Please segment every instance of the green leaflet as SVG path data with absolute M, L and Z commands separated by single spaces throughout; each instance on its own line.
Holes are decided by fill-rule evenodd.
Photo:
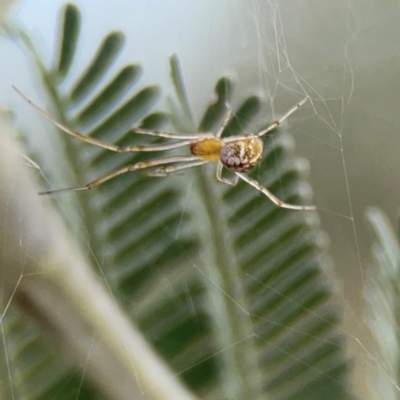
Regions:
M 78 42 L 81 20 L 81 16 L 78 9 L 72 4 L 68 4 L 64 10 L 64 20 L 63 29 L 61 37 L 61 42 L 59 55 L 59 59 L 56 72 L 60 77 L 64 77 L 68 72 L 73 61 L 74 56 Z

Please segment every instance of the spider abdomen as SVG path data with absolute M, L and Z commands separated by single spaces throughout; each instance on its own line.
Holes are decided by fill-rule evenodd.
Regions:
M 257 137 L 253 137 L 227 143 L 223 146 L 220 152 L 220 162 L 227 168 L 234 171 L 241 172 L 247 171 L 253 168 L 261 158 L 263 150 L 263 142 Z

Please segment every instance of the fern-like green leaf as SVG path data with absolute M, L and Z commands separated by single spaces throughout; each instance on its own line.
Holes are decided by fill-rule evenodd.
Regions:
M 243 182 L 234 187 L 221 185 L 206 167 L 165 179 L 146 178 L 137 173 L 125 174 L 88 193 L 68 194 L 82 217 L 95 268 L 120 306 L 187 386 L 201 398 L 234 400 L 253 399 L 351 399 L 348 383 L 349 364 L 344 355 L 344 339 L 336 327 L 341 321 L 340 308 L 333 298 L 333 278 L 329 271 L 325 235 L 319 228 L 318 215 L 313 212 L 296 212 L 278 209 L 263 195 Z M 166 115 L 153 110 L 160 92 L 155 85 L 136 89 L 140 68 L 137 64 L 127 65 L 116 71 L 112 67 L 124 41 L 122 33 L 110 33 L 103 41 L 96 54 L 65 93 L 41 60 L 37 59 L 43 81 L 58 114 L 57 118 L 66 125 L 98 139 L 119 144 L 148 143 L 148 139 L 135 134 L 128 128 L 139 124 L 151 130 L 165 123 Z M 286 202 L 305 205 L 310 199 L 310 191 L 306 179 L 308 168 L 306 161 L 295 158 L 293 138 L 281 132 L 265 138 L 264 160 L 250 175 Z M 143 153 L 116 154 L 78 141 L 60 132 L 73 174 L 71 185 L 84 184 L 123 166 L 163 155 Z M 78 44 L 80 16 L 76 6 L 68 5 L 64 10 L 62 34 L 58 51 L 57 73 L 64 78 L 72 66 L 77 43 L 66 44 L 66 35 L 71 33 Z M 217 100 L 207 108 L 199 125 L 199 131 L 216 132 L 234 93 L 234 82 L 222 77 L 215 86 Z M 171 75 L 177 91 L 178 106 L 174 103 L 174 110 L 183 110 L 172 119 L 180 128 L 195 126 L 177 55 L 171 58 Z M 260 110 L 261 99 L 253 97 L 243 98 L 224 132 L 224 136 L 242 134 Z M 65 365 L 53 376 L 50 370 L 46 389 L 48 393 L 62 393 L 71 371 Z M 92 393 L 91 385 L 84 380 L 79 384 L 83 393 Z M 19 383 L 26 393 L 31 381 L 23 378 Z M 40 351 L 44 358 L 55 353 L 50 348 Z M 74 237 L 82 238 L 82 231 L 72 226 Z M 107 83 L 102 78 L 111 71 L 114 77 Z M 29 367 L 41 372 L 40 365 L 30 363 Z M 33 333 L 29 333 L 32 342 L 41 340 Z M 72 225 L 69 214 L 64 217 Z

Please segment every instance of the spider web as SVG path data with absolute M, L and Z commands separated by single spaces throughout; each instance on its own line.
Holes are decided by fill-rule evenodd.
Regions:
M 194 2 L 144 2 L 134 7 L 122 0 L 103 6 L 96 18 L 86 18 L 84 41 L 78 54 L 82 62 L 95 37 L 118 26 L 127 36 L 127 48 L 119 60 L 122 64 L 134 58 L 140 61 L 146 71 L 145 78 L 160 82 L 165 90 L 172 92 L 165 60 L 175 51 L 183 62 L 190 101 L 195 121 L 199 120 L 206 104 L 210 101 L 214 83 L 226 71 L 238 76 L 236 93 L 260 94 L 265 98 L 264 111 L 267 120 L 284 112 L 305 95 L 311 99 L 301 114 L 286 123 L 296 140 L 296 151 L 310 161 L 311 169 L 310 178 L 323 229 L 328 233 L 331 241 L 331 252 L 336 265 L 335 272 L 341 279 L 341 292 L 345 301 L 345 321 L 342 330 L 348 341 L 349 352 L 356 361 L 353 384 L 361 398 L 371 398 L 366 382 L 372 368 L 381 369 L 395 388 L 395 377 L 388 373 L 375 354 L 374 340 L 364 323 L 363 292 L 367 285 L 366 270 L 371 261 L 369 235 L 364 222 L 364 210 L 371 205 L 378 205 L 394 218 L 399 192 L 397 181 L 399 136 L 396 129 L 400 122 L 396 98 L 388 98 L 387 94 L 395 93 L 398 86 L 396 33 L 393 28 L 399 26 L 399 10 L 394 4 L 350 0 L 324 4 L 316 0 L 312 2 L 246 1 L 202 2 L 201 6 Z M 63 2 L 57 1 L 39 10 L 23 0 L 13 15 L 22 21 L 34 38 L 47 49 L 55 47 L 56 15 Z M 2 43 L 3 51 L 7 52 L 9 63 L 0 67 L 3 76 L 12 77 L 0 81 L 1 93 L 8 93 L 2 100 L 7 104 L 18 104 L 9 89 L 10 80 L 25 88 L 34 78 L 29 70 L 21 66 L 21 54 L 7 43 Z M 81 214 L 71 218 L 78 224 L 75 232 L 88 258 L 93 258 L 102 272 L 102 261 L 93 253 L 89 234 L 85 230 Z M 15 274 L 14 290 L 4 295 L 4 318 L 13 303 L 21 304 L 16 294 L 21 284 L 31 275 L 31 271 L 23 269 Z M 183 222 L 186 207 L 190 207 L 198 201 L 193 182 L 190 178 L 173 180 L 184 192 Z M 201 273 L 205 273 L 187 250 L 187 259 L 190 265 Z M 43 125 L 35 114 L 27 111 L 38 128 L 38 139 Z M 239 308 L 241 304 L 217 285 L 217 289 Z M 175 231 L 166 232 L 172 239 L 183 234 L 179 224 Z M 58 163 L 52 157 L 50 143 L 46 148 L 50 163 Z M 78 3 L 86 12 L 91 10 L 91 2 Z M 2 325 L 3 344 L 7 348 L 8 334 Z M 19 154 L 21 159 L 38 170 L 38 165 Z M 7 358 L 5 364 L 12 380 L 12 367 Z M 57 181 L 57 172 L 49 178 L 41 170 L 47 180 Z M 166 292 L 175 282 L 165 281 Z M 85 357 L 90 358 L 93 349 L 89 346 Z M 274 287 L 266 285 L 264 290 L 277 291 Z M 146 201 L 139 192 L 137 202 Z M 15 207 L 10 199 L 6 208 Z M 104 275 L 103 281 L 107 286 L 109 278 Z M 44 60 L 50 53 L 43 50 Z M 2 152 L 9 147 L 2 143 Z M 27 261 L 31 255 L 25 249 Z M 249 275 L 249 279 L 257 280 L 256 276 Z M 20 209 L 21 218 L 26 212 Z M 68 207 L 68 200 L 61 207 Z M 213 283 L 213 277 L 205 277 Z

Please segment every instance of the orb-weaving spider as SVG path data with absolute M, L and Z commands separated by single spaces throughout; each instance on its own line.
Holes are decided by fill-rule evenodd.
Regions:
M 89 137 L 65 127 L 53 118 L 43 109 L 38 106 L 13 86 L 16 91 L 30 104 L 61 130 L 74 137 L 90 144 L 119 153 L 131 152 L 163 151 L 189 145 L 191 156 L 173 156 L 132 164 L 97 179 L 83 186 L 45 191 L 38 194 L 52 194 L 67 191 L 78 191 L 91 189 L 119 175 L 129 172 L 154 167 L 159 167 L 146 173 L 146 175 L 162 177 L 184 169 L 202 165 L 211 162 L 217 162 L 216 177 L 219 181 L 235 186 L 240 178 L 264 194 L 278 207 L 295 210 L 315 210 L 316 206 L 291 205 L 280 200 L 259 183 L 243 173 L 248 171 L 255 167 L 262 157 L 263 143 L 260 138 L 274 130 L 285 120 L 302 106 L 308 100 L 308 96 L 294 106 L 281 118 L 270 125 L 265 129 L 256 134 L 252 134 L 222 138 L 222 134 L 228 123 L 231 116 L 231 110 L 228 104 L 226 114 L 222 124 L 217 133 L 177 134 L 161 131 L 146 130 L 139 128 L 133 129 L 134 133 L 160 137 L 178 140 L 167 144 L 160 144 L 119 146 Z M 222 170 L 224 166 L 236 175 L 235 179 L 231 180 L 222 177 Z

